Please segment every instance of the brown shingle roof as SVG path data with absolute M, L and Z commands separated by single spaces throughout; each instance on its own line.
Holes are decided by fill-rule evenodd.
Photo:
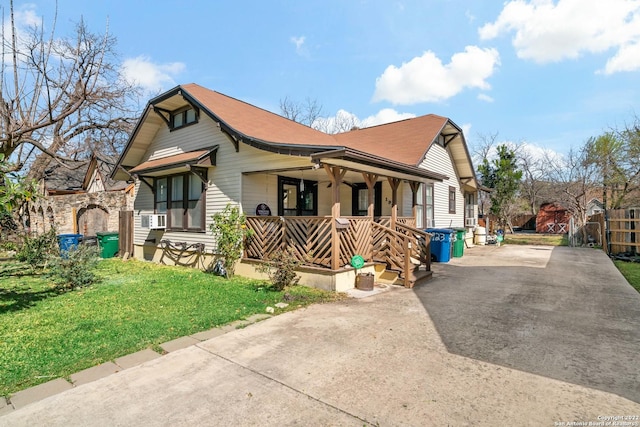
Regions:
M 272 143 L 321 146 L 338 147 L 336 141 L 332 136 L 255 106 L 239 100 L 192 83 L 180 86 L 196 99 L 214 115 L 218 117 L 229 126 L 248 137 Z
M 229 126 L 246 136 L 256 138 L 265 142 L 310 146 L 345 147 L 397 161 L 414 167 L 421 162 L 428 148 L 447 122 L 448 118 L 435 115 L 428 115 L 334 135 L 324 133 L 247 103 L 192 83 L 180 86 L 185 91 L 196 99 L 214 115 L 218 117 Z
M 435 115 L 427 115 L 419 117 L 351 131 L 334 135 L 337 142 L 347 147 L 409 165 L 416 166 L 422 161 L 431 143 L 441 131 L 447 122 L 448 118 Z
M 445 117 L 434 115 L 428 115 L 419 117 L 333 135 L 324 133 L 248 103 L 203 87 L 193 83 L 179 86 L 149 101 L 145 114 L 137 126 L 117 164 L 125 166 L 136 166 L 132 173 L 143 167 L 147 169 L 155 166 L 149 164 L 139 165 L 145 143 L 149 145 L 154 126 L 160 126 L 160 120 L 153 121 L 147 115 L 154 107 L 167 111 L 182 107 L 185 101 L 195 104 L 201 108 L 202 112 L 218 122 L 221 129 L 235 139 L 262 149 L 283 154 L 309 155 L 316 153 L 334 150 L 347 149 L 376 157 L 382 161 L 386 159 L 412 167 L 419 166 L 431 144 L 444 129 L 454 130 L 458 127 Z M 129 157 L 129 151 L 147 122 L 149 123 L 141 143 Z
M 152 170 L 157 168 L 161 168 L 173 165 L 183 165 L 195 161 L 204 156 L 208 155 L 211 151 L 211 148 L 178 154 L 153 160 L 147 161 L 129 170 L 129 173 L 135 173 Z

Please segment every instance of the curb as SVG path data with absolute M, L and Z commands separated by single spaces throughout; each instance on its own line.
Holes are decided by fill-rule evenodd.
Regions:
M 172 340 L 159 345 L 164 353 L 159 353 L 149 348 L 117 358 L 113 360 L 78 372 L 70 375 L 69 379 L 59 378 L 16 392 L 9 398 L 0 397 L 0 417 L 30 404 L 73 388 L 117 373 L 163 356 L 170 353 L 247 326 L 272 317 L 268 314 L 256 314 L 246 319 L 233 322 L 222 327 L 215 328 Z

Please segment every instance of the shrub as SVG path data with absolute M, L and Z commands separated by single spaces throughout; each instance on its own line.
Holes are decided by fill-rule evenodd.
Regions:
M 215 214 L 212 216 L 213 222 L 210 226 L 210 229 L 216 238 L 217 244 L 217 251 L 222 257 L 227 276 L 233 276 L 235 264 L 242 256 L 243 245 L 245 238 L 249 237 L 254 233 L 246 227 L 246 217 L 244 213 L 241 213 L 239 207 L 228 204 L 224 210 Z
M 63 257 L 51 257 L 49 265 L 49 269 L 47 274 L 60 290 L 67 290 L 85 287 L 90 285 L 96 282 L 98 277 L 95 273 L 95 268 L 99 260 L 99 249 L 95 246 L 80 245 L 78 247 L 65 252 Z
M 34 268 L 43 267 L 52 255 L 57 255 L 59 252 L 57 244 L 57 237 L 56 230 L 52 227 L 48 232 L 33 236 L 26 234 L 23 238 L 22 243 L 15 257 L 20 261 L 25 262 Z
M 297 285 L 300 279 L 301 278 L 295 274 L 295 269 L 303 263 L 295 257 L 295 255 L 292 248 L 288 248 L 285 250 L 280 250 L 273 253 L 268 257 L 268 262 L 257 267 L 257 271 L 268 274 L 272 286 L 275 290 L 280 291 L 287 287 Z

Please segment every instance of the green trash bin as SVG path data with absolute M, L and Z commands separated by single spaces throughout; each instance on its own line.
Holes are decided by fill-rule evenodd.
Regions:
M 460 228 L 455 229 L 456 234 L 453 249 L 453 257 L 461 257 L 463 256 L 465 240 L 466 229 Z
M 101 258 L 112 258 L 118 253 L 119 249 L 119 236 L 118 232 L 98 232 L 96 234 L 100 250 L 100 254 Z

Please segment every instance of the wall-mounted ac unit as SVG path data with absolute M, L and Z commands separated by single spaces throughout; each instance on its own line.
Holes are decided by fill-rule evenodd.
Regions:
M 476 225 L 476 218 L 466 218 L 465 221 L 465 226 L 470 227 L 472 227 Z
M 166 214 L 151 214 L 149 215 L 141 215 L 141 228 L 150 229 L 166 229 Z

